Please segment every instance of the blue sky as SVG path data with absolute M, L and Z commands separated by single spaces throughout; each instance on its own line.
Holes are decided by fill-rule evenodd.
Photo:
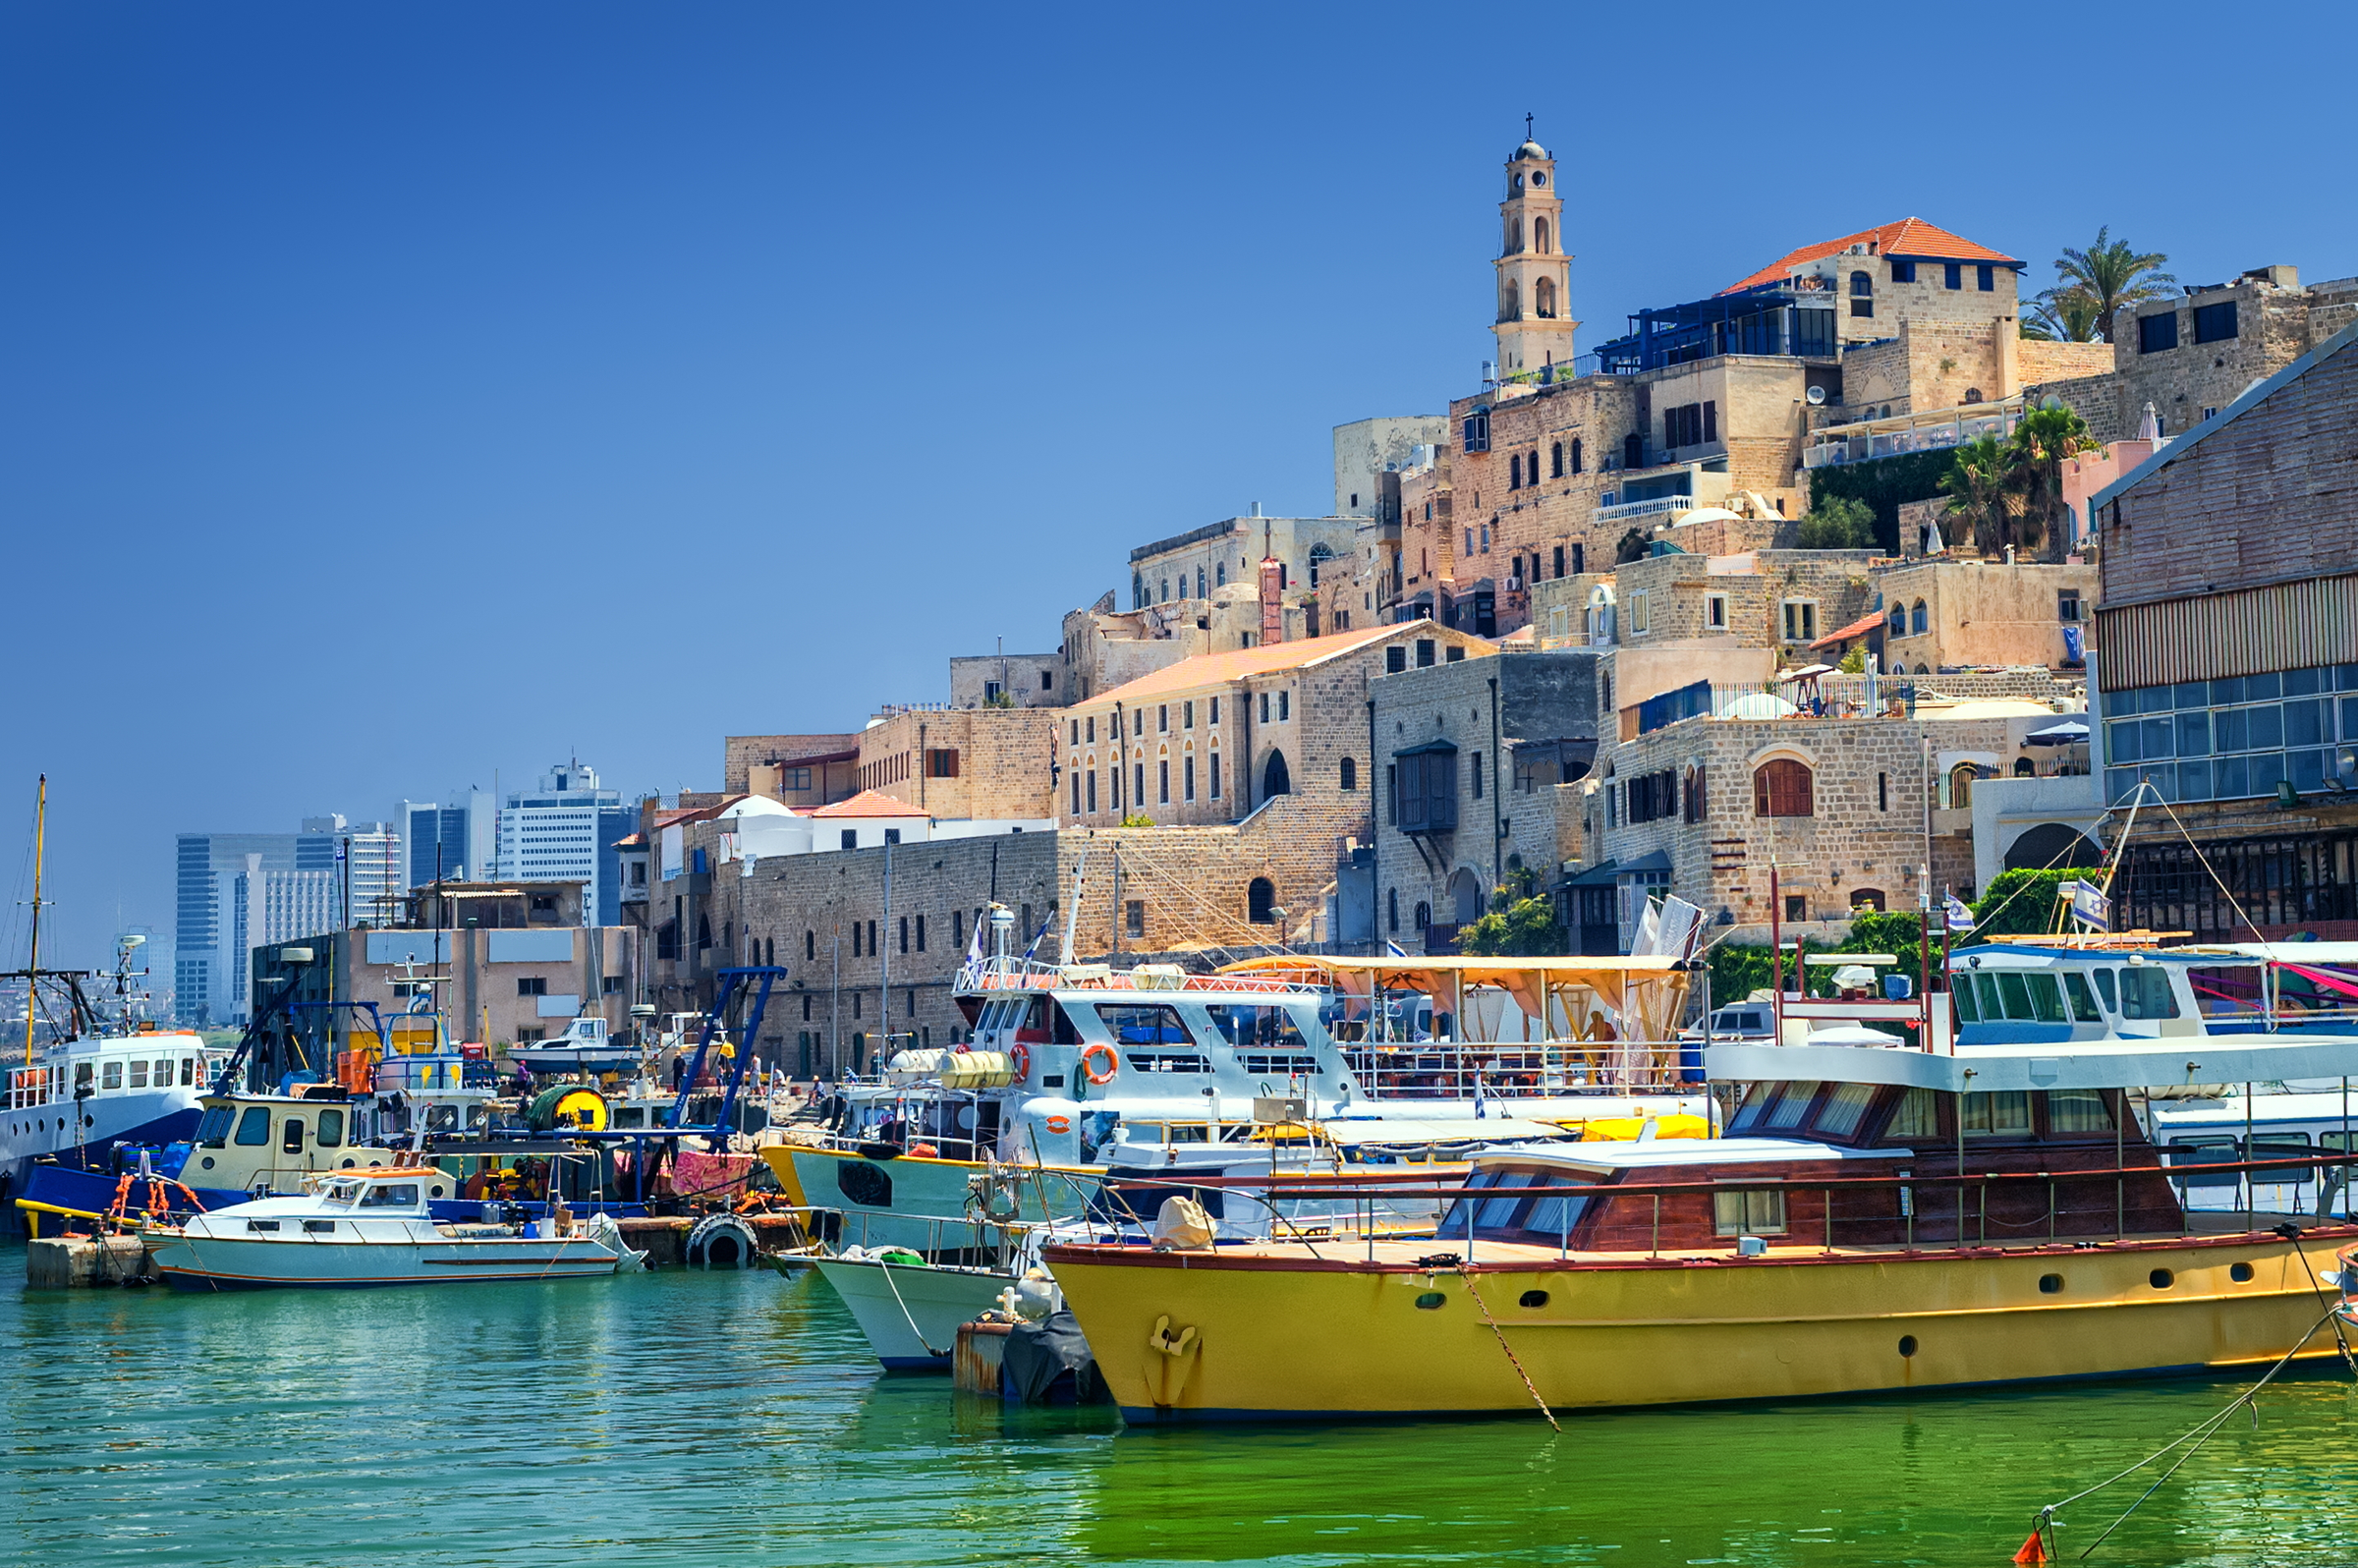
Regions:
M 1800 244 L 1913 213 L 2034 262 L 2109 225 L 2198 283 L 2279 260 L 2315 279 L 2358 273 L 2349 119 L 2283 48 L 2328 63 L 2350 47 L 2350 12 L 2136 9 L 2100 24 L 2028 8 L 1031 8 L 366 4 L 128 6 L 78 0 L 1 9 L 0 476 L 21 719 L 0 726 L 0 874 L 21 902 L 35 773 L 52 776 L 51 886 L 62 958 L 94 963 L 117 921 L 169 925 L 175 831 L 290 829 L 301 814 L 386 815 L 395 800 L 521 779 L 573 753 L 629 792 L 716 786 L 724 733 L 855 727 L 877 701 L 940 699 L 952 653 L 1054 645 L 1057 615 L 1117 584 L 1129 545 L 1245 510 L 1323 511 L 1333 423 L 1442 408 L 1485 359 L 1499 168 L 1529 110 L 1560 158 L 1582 348 L 1614 334 L 1628 310 L 1708 293 Z

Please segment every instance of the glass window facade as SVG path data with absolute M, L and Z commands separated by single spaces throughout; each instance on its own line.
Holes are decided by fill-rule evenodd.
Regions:
M 2123 803 L 2143 779 L 2168 802 L 2192 802 L 2273 796 L 2286 780 L 2303 794 L 2324 789 L 2330 780 L 2358 783 L 2358 663 L 2104 693 L 2107 802 Z

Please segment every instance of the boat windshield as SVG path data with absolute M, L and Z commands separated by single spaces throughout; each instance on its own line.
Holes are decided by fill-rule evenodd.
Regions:
M 217 1148 L 225 1147 L 234 1114 L 233 1106 L 222 1104 L 205 1108 L 194 1140 L 199 1147 Z
M 377 1184 L 369 1187 L 360 1201 L 360 1206 L 389 1206 L 414 1207 L 419 1200 L 419 1186 L 415 1183 Z
M 350 1206 L 364 1184 L 353 1180 L 339 1180 L 328 1183 L 321 1194 L 322 1202 L 342 1206 Z

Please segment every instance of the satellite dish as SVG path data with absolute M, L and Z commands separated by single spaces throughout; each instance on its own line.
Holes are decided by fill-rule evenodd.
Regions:
M 1806 398 L 1808 404 L 1814 407 L 1823 406 L 1825 401 L 1825 389 L 1821 385 L 1813 385 L 1808 388 Z

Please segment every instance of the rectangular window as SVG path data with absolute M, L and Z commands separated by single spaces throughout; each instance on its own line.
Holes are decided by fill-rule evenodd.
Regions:
M 1182 777 L 1183 801 L 1193 802 L 1196 798 L 1195 756 L 1191 752 L 1182 758 Z
M 926 754 L 926 776 L 932 778 L 954 778 L 959 776 L 959 751 L 955 749 L 928 749 Z
M 1716 429 L 1715 401 L 1708 400 L 1702 404 L 1702 424 L 1701 439 L 1707 443 L 1714 442 L 1718 439 Z
M 1957 262 L 1946 262 L 1944 266 L 1943 285 L 1945 289 L 1953 291 L 1962 289 L 1962 264 Z
M 1800 642 L 1812 642 L 1818 637 L 1817 605 L 1814 601 L 1788 600 L 1782 605 L 1784 634 L 1785 641 Z
M 905 955 L 911 951 L 911 938 L 910 920 L 908 916 L 904 916 L 899 919 L 898 939 L 899 951 Z
M 1158 804 L 1168 804 L 1170 800 L 1170 766 L 1168 758 L 1158 760 L 1158 789 L 1157 796 Z
M 520 978 L 517 981 L 517 996 L 522 997 L 539 997 L 547 994 L 547 983 L 545 978 L 533 977 L 532 978 Z
M 1785 1234 L 1786 1228 L 1784 1193 L 1772 1190 L 1720 1192 L 1713 1195 L 1714 1233 L 1723 1236 L 1757 1235 L 1762 1236 Z
M 1125 903 L 1125 934 L 1132 938 L 1144 938 L 1146 931 L 1145 905 L 1144 901 L 1132 900 Z
M 1978 289 L 1982 292 L 1994 292 L 1994 273 L 1995 269 L 1993 264 L 1985 263 L 1977 266 L 1977 277 Z
M 2073 1090 L 2069 1091 L 2051 1091 L 2047 1094 L 2049 1134 L 2084 1134 L 2112 1132 L 2113 1125 L 2108 1106 L 2102 1092 L 2094 1090 Z
M 1167 732 L 1169 728 L 1169 713 L 1167 704 L 1158 705 L 1157 712 L 1157 732 Z
M 1928 1089 L 1914 1088 L 1906 1091 L 1882 1135 L 1885 1141 L 1927 1139 L 1937 1137 L 1939 1132 L 1938 1107 L 1935 1092 Z
M 1416 644 L 1416 663 L 1419 668 L 1432 667 L 1435 662 L 1435 643 L 1431 640 L 1419 640 Z
M 1474 799 L 1482 799 L 1484 795 L 1484 754 L 1476 753 L 1472 756 L 1471 778 L 1471 791 Z
M 1963 1097 L 1963 1132 L 1965 1137 L 2028 1137 L 2032 1129 L 2028 1091 L 1966 1093 Z
M 2059 589 L 2057 594 L 2058 608 L 2058 621 L 2066 623 L 2078 623 L 2082 618 L 2081 600 L 2078 589 Z
M 1290 689 L 1277 693 L 1277 719 L 1281 722 L 1290 721 Z
M 2236 302 L 2230 301 L 2197 307 L 2193 310 L 2194 338 L 2197 345 L 2232 339 L 2238 336 L 2237 310 Z
M 2178 323 L 2174 308 L 2139 317 L 2138 334 L 2139 353 L 2144 354 L 2173 350 L 2178 346 Z
M 1631 594 L 1629 605 L 1629 628 L 1633 635 L 1643 635 L 1649 631 L 1649 591 L 1640 589 Z
M 1915 266 L 1914 260 L 1888 259 L 1890 281 L 1897 283 L 1911 283 L 1916 281 Z
M 1889 808 L 1887 787 L 1888 777 L 1886 773 L 1879 772 L 1877 778 L 1878 812 L 1887 812 Z
M 1094 814 L 1097 810 L 1097 773 L 1094 768 L 1085 773 L 1087 802 L 1086 812 Z
M 1146 770 L 1144 761 L 1134 764 L 1134 786 L 1132 804 L 1134 808 L 1144 806 L 1146 799 Z
M 1195 703 L 1190 700 L 1182 704 L 1183 714 L 1183 728 L 1190 730 L 1195 729 Z
M 1220 754 L 1215 751 L 1209 755 L 1208 771 L 1209 799 L 1220 800 L 1222 793 L 1222 774 Z
M 1210 726 L 1216 728 L 1220 723 L 1220 700 L 1217 696 L 1209 699 L 1208 721 Z
M 1385 665 L 1387 673 L 1397 673 L 1405 670 L 1407 666 L 1406 649 L 1402 644 L 1393 644 L 1385 648 Z
M 1082 810 L 1081 799 L 1081 773 L 1076 769 L 1070 777 L 1071 801 L 1071 810 L 1074 815 L 1080 814 Z
M 1552 548 L 1553 578 L 1560 579 L 1565 575 L 1564 554 L 1564 547 L 1559 545 Z
M 148 1082 L 149 1062 L 145 1059 L 138 1059 L 129 1063 L 129 1080 L 128 1087 L 132 1089 L 146 1089 Z

